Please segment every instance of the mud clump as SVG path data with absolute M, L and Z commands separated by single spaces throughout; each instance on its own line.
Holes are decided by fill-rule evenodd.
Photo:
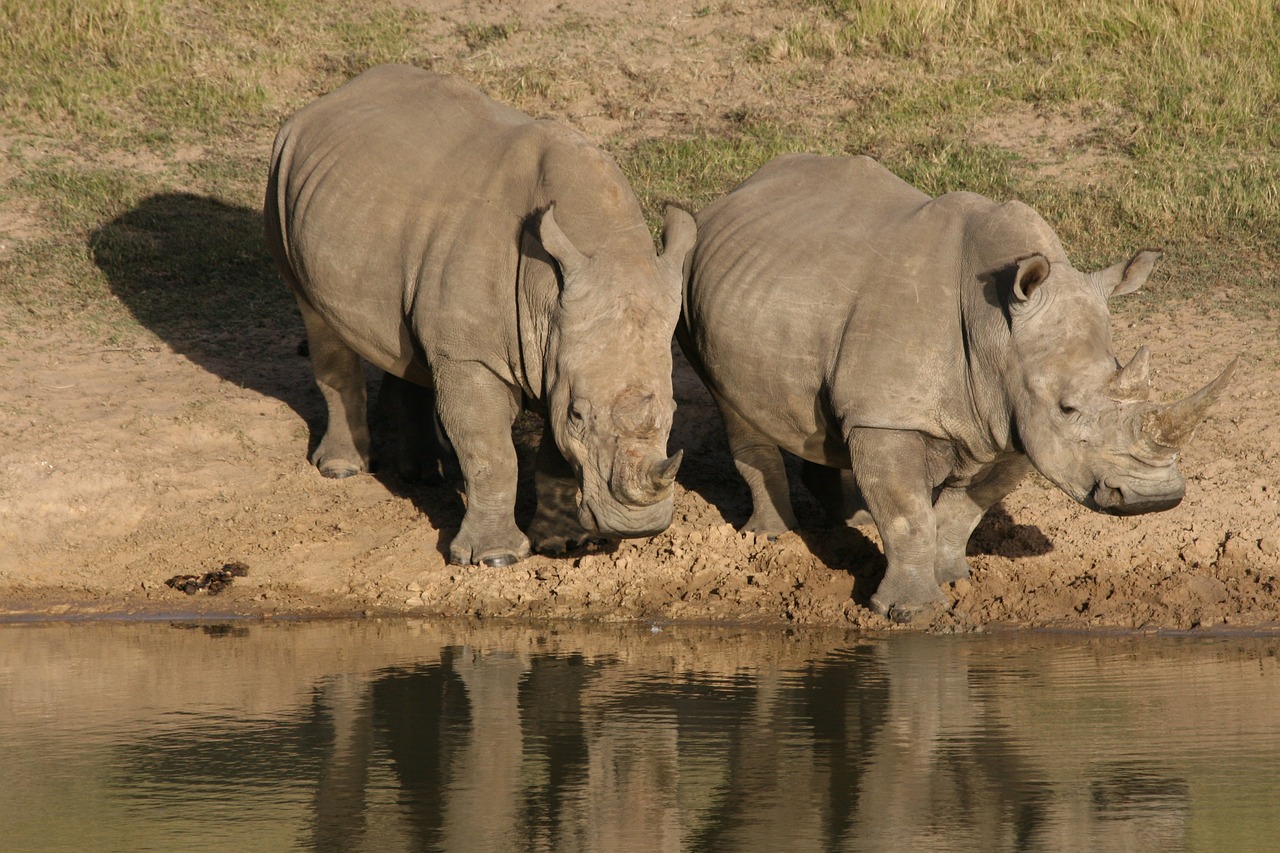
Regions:
M 165 585 L 193 596 L 202 590 L 211 595 L 216 595 L 228 587 L 236 577 L 245 577 L 248 573 L 248 566 L 240 562 L 231 562 L 223 565 L 220 569 L 204 573 L 203 575 L 176 575 L 165 581 Z

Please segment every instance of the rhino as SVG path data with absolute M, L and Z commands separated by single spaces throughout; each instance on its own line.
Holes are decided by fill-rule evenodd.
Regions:
M 875 522 L 888 566 L 869 604 L 880 614 L 906 622 L 944 600 L 939 586 L 969 575 L 965 545 L 983 515 L 1034 468 L 1075 500 L 1094 511 L 1122 515 L 1164 511 L 1180 503 L 1186 486 L 1176 464 L 1180 449 L 1229 381 L 1235 362 L 1202 389 L 1173 404 L 1150 402 L 1149 350 L 1144 346 L 1122 367 L 1113 353 L 1107 299 L 1139 290 L 1161 254 L 1147 249 L 1107 269 L 1086 273 L 1073 268 L 1053 230 L 1032 208 L 1018 201 L 998 203 L 965 191 L 930 198 L 870 158 L 798 154 L 778 157 L 697 215 L 698 238 L 687 273 L 678 341 L 719 406 L 735 465 L 749 486 L 754 509 L 745 528 L 772 537 L 796 526 L 781 449 L 802 458 L 802 480 L 828 509 L 853 524 Z
M 420 436 L 431 434 L 430 412 L 436 412 L 457 458 L 465 487 L 466 514 L 448 549 L 455 564 L 509 565 L 537 551 L 558 554 L 586 539 L 650 536 L 670 525 L 679 452 L 669 458 L 666 448 L 674 411 L 671 339 L 679 312 L 683 265 L 696 237 L 693 216 L 674 206 L 666 211 L 663 254 L 659 257 L 635 195 L 612 158 L 561 122 L 535 119 L 489 98 L 463 80 L 407 66 L 376 66 L 304 107 L 284 123 L 275 139 L 264 206 L 266 236 L 277 267 L 296 298 L 303 319 L 314 375 L 327 407 L 327 426 L 311 459 L 325 477 L 341 478 L 369 470 L 372 462 L 362 359 L 388 374 L 399 411 L 416 412 Z M 523 406 L 545 416 L 535 464 L 536 511 L 527 537 L 514 520 L 518 462 L 511 428 Z

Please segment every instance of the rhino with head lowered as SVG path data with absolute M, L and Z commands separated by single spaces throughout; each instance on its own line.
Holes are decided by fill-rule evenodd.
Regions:
M 692 216 L 673 207 L 667 212 L 664 254 L 659 258 L 635 196 L 614 161 L 583 137 L 558 122 L 532 119 L 457 79 L 405 66 L 379 66 L 303 108 L 283 125 L 275 141 L 265 203 L 266 236 L 280 272 L 296 296 L 305 325 L 315 377 L 328 407 L 328 425 L 312 459 L 324 476 L 343 477 L 370 469 L 371 452 L 361 358 L 387 372 L 394 397 L 418 397 L 398 411 L 418 411 L 423 440 L 431 434 L 433 409 L 454 449 L 465 481 L 466 514 L 448 552 L 453 562 L 506 565 L 538 550 L 557 554 L 585 537 L 648 536 L 669 526 L 678 458 L 665 453 L 673 412 L 670 340 L 679 312 L 682 265 L 696 234 Z M 514 522 L 518 462 L 510 430 L 523 405 L 543 413 L 546 422 L 535 471 L 538 507 L 527 537 Z
M 1029 206 L 958 192 L 931 199 L 868 158 L 790 155 L 778 158 L 697 215 L 699 238 L 690 261 L 678 340 L 719 405 L 736 465 L 750 487 L 754 509 L 746 528 L 773 536 L 796 525 L 780 447 L 804 459 L 803 480 L 832 511 L 857 523 L 874 520 L 884 544 L 887 572 L 870 601 L 875 610 L 903 622 L 944 600 L 938 585 L 967 576 L 966 543 L 983 514 L 1014 487 L 1032 466 L 1082 505 L 1104 513 L 1133 514 L 1170 509 L 1182 500 L 1185 484 L 1177 466 L 1179 450 L 1228 381 L 1234 362 L 1206 387 L 1173 405 L 1150 402 L 1149 353 L 1144 346 L 1122 367 L 1113 353 L 1107 299 L 1139 289 L 1160 255 L 1146 250 L 1107 269 L 1086 274 L 1073 268 L 1053 230 Z

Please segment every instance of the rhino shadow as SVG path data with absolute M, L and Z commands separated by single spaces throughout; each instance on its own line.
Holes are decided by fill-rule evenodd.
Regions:
M 989 509 L 971 536 L 967 550 L 968 555 L 986 554 L 1012 558 L 1039 556 L 1051 552 L 1054 548 L 1052 541 L 1036 526 L 1016 523 L 1001 501 Z
M 683 450 L 684 458 L 677 474 L 677 483 L 687 491 L 698 494 L 728 522 L 736 528 L 741 527 L 749 517 L 752 509 L 749 493 L 733 462 L 719 410 L 703 383 L 677 346 L 673 346 L 673 391 L 677 406 L 671 431 L 669 451 Z
M 261 210 L 227 203 L 211 196 L 174 192 L 153 195 L 92 231 L 87 248 L 107 279 L 110 289 L 140 323 L 178 353 L 214 375 L 237 385 L 280 400 L 307 422 L 310 443 L 297 451 L 309 458 L 323 436 L 327 415 L 302 344 L 306 335 L 294 299 L 277 272 L 264 239 Z M 459 491 L 460 478 L 433 487 L 403 482 L 385 465 L 374 474 L 395 495 L 410 499 L 441 533 L 442 553 L 460 524 L 464 509 Z M 526 430 L 516 438 L 522 469 L 517 516 L 527 522 L 533 511 L 533 484 L 526 472 L 536 449 L 536 431 Z M 379 373 L 370 369 L 369 417 L 376 445 L 385 445 L 389 427 L 376 402 Z
M 295 353 L 304 333 L 293 299 L 276 272 L 265 243 L 260 211 L 189 193 L 156 193 L 93 231 L 88 241 L 93 260 L 106 276 L 111 289 L 137 320 L 174 350 L 211 373 L 237 385 L 280 399 L 310 422 L 323 413 L 318 393 L 313 393 L 309 364 Z

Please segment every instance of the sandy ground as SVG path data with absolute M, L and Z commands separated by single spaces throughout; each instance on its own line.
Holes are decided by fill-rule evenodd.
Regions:
M 306 360 L 297 356 L 301 323 L 293 327 L 252 329 L 231 349 L 201 336 L 157 333 L 120 349 L 85 344 L 57 328 L 20 329 L 0 351 L 0 619 L 85 614 L 230 613 L 276 616 L 362 613 L 615 620 L 704 620 L 891 627 L 865 607 L 884 567 L 874 528 L 824 528 L 814 504 L 799 498 L 803 529 L 770 542 L 735 530 L 749 515 L 748 496 L 731 463 L 716 410 L 687 365 L 676 359 L 677 419 L 671 447 L 685 449 L 673 527 L 657 537 L 499 568 L 448 566 L 445 555 L 464 508 L 456 486 L 410 487 L 388 473 L 329 482 L 305 459 L 323 424 L 323 410 Z M 1235 381 L 1183 456 L 1188 495 L 1179 508 L 1156 515 L 1121 519 L 1091 514 L 1036 475 L 990 512 L 969 544 L 974 576 L 947 589 L 950 606 L 919 627 L 945 631 L 1004 624 L 1074 628 L 1176 629 L 1268 626 L 1280 619 L 1280 343 L 1274 318 L 1249 319 L 1188 304 L 1139 317 L 1120 307 L 1116 320 L 1117 351 L 1124 360 L 1143 342 L 1152 348 L 1156 399 L 1173 399 L 1207 382 L 1235 353 L 1242 357 Z M 664 132 L 686 111 L 762 97 L 745 67 L 715 62 L 715 49 L 765 29 L 756 4 L 740 3 L 734 15 L 695 16 L 693 4 L 670 2 L 670 17 L 647 22 L 652 37 L 632 41 L 627 56 L 609 59 L 619 72 L 588 88 L 563 112 L 594 139 L 624 130 Z M 513 62 L 538 50 L 539 16 L 585 15 L 591 4 L 523 10 L 526 20 L 493 61 Z M 246 569 L 217 594 L 180 592 L 164 583 L 176 575 L 204 575 L 234 562 Z M 462 6 L 439 4 L 442 39 L 454 44 Z M 495 5 L 473 7 L 472 17 L 504 20 L 510 11 Z M 664 80 L 648 102 L 637 97 L 635 80 Z M 531 461 L 533 424 L 521 423 L 522 460 Z M 682 100 L 663 101 L 681 79 L 698 83 Z M 702 46 L 698 63 L 672 63 L 690 43 Z M 533 507 L 527 480 L 517 517 L 526 522 Z M 570 44 L 559 54 L 568 68 L 584 53 Z M 615 106 L 627 99 L 647 107 L 630 113 Z M 264 171 L 270 139 L 262 139 Z
M 265 335 L 238 353 L 203 361 L 164 344 L 136 350 L 44 349 L 36 354 L 9 353 L 0 384 L 6 436 L 0 454 L 6 492 L 0 507 L 0 615 L 97 613 L 222 612 L 273 615 L 378 612 L 505 617 L 558 617 L 612 620 L 735 620 L 888 626 L 864 607 L 884 566 L 874 528 L 828 528 L 798 486 L 803 529 L 771 542 L 735 531 L 750 512 L 747 494 L 730 461 L 717 412 L 688 365 L 677 359 L 677 419 L 671 446 L 685 449 L 673 526 L 661 535 L 555 559 L 538 556 L 504 569 L 448 566 L 444 551 L 461 518 L 463 501 L 455 486 L 410 487 L 388 473 L 332 482 L 321 477 L 304 458 L 324 415 L 306 360 L 296 355 L 297 338 Z M 989 513 L 970 543 L 973 578 L 948 589 L 952 606 L 931 623 L 934 629 L 967 629 L 995 623 L 1074 627 L 1165 627 L 1258 626 L 1280 621 L 1280 424 L 1276 419 L 1275 335 L 1225 316 L 1206 319 L 1187 311 L 1117 330 L 1122 353 L 1145 340 L 1156 356 L 1158 389 L 1178 389 L 1208 379 L 1221 361 L 1224 339 L 1243 355 L 1237 380 L 1184 455 L 1188 492 L 1182 505 L 1162 514 L 1122 519 L 1092 514 L 1035 476 Z M 174 575 L 201 575 L 236 561 L 248 569 L 220 592 L 188 594 L 164 585 Z M 532 424 L 521 424 L 524 462 L 531 461 Z M 533 506 L 526 481 L 518 515 L 526 520 Z

